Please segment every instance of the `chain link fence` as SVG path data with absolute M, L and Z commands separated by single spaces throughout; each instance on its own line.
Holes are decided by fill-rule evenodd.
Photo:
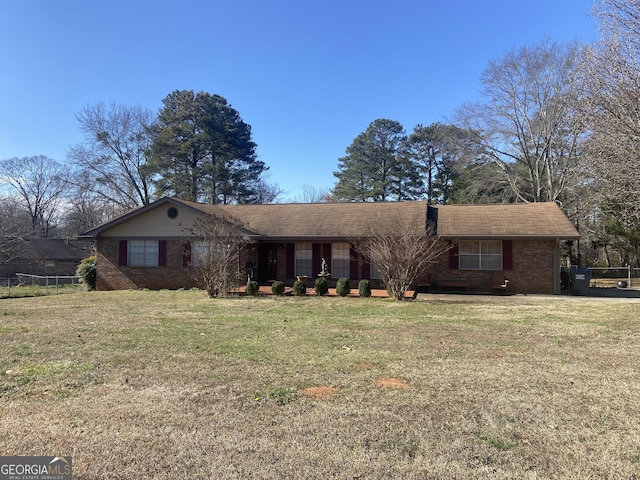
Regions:
M 612 287 L 635 288 L 640 287 L 640 269 L 628 267 L 588 267 L 591 273 L 591 286 L 605 288 Z
M 77 276 L 63 275 L 59 275 L 51 276 L 16 273 L 15 276 L 0 278 L 0 298 L 35 296 L 48 295 L 73 291 L 83 287 L 81 283 L 81 277 Z

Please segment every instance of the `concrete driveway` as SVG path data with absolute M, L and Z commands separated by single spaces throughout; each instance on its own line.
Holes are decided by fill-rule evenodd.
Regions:
M 625 302 L 640 303 L 640 289 L 626 288 L 628 289 L 608 288 L 600 288 L 590 287 L 587 295 L 573 295 L 569 292 L 561 295 L 508 295 L 472 293 L 418 293 L 416 297 L 417 301 L 441 301 L 455 303 L 477 302 L 478 303 L 520 303 L 524 304 L 531 303 L 570 302 L 576 302 L 580 303 L 589 302 Z

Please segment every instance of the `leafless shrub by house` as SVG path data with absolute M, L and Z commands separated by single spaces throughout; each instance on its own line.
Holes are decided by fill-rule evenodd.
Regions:
M 240 279 L 240 254 L 243 247 L 251 242 L 245 234 L 241 222 L 229 216 L 219 216 L 209 215 L 197 218 L 189 231 L 189 248 L 190 260 L 195 279 L 198 285 L 207 292 L 210 297 L 226 296 L 238 287 Z
M 428 225 L 425 231 L 419 232 L 404 227 L 400 223 L 392 225 L 387 222 L 379 222 L 379 226 L 369 236 L 352 240 L 355 250 L 361 253 L 379 273 L 389 292 L 390 296 L 398 300 L 403 299 L 406 292 L 416 284 L 417 280 L 427 272 L 429 265 L 435 263 L 440 256 L 449 251 L 450 244 L 439 237 L 432 225 Z

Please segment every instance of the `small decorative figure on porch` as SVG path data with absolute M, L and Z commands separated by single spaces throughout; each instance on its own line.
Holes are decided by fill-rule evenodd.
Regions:
M 321 272 L 317 275 L 322 278 L 326 278 L 330 277 L 330 273 L 327 270 L 327 264 L 325 259 L 323 256 L 321 263 Z

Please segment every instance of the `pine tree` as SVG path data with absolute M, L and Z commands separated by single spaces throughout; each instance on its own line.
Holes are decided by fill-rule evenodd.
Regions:
M 333 174 L 338 180 L 332 193 L 333 198 L 340 201 L 383 201 L 412 199 L 416 197 L 417 173 L 408 160 L 402 156 L 402 145 L 406 138 L 404 129 L 399 122 L 385 119 L 378 119 L 371 123 L 365 132 L 358 135 L 346 150 L 347 155 L 339 159 L 338 171 Z
M 256 158 L 256 145 L 251 139 L 251 127 L 243 122 L 238 112 L 230 106 L 223 97 L 202 92 L 196 94 L 192 91 L 174 91 L 163 100 L 164 107 L 160 110 L 157 123 L 153 129 L 153 141 L 150 168 L 157 175 L 156 186 L 158 195 L 172 195 L 188 200 L 214 204 L 221 203 L 247 203 L 256 196 L 255 187 L 260 184 L 260 176 L 269 168 Z

